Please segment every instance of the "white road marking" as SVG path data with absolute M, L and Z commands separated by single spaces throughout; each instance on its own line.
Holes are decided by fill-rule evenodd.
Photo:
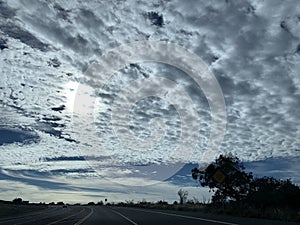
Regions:
M 70 218 L 79 214 L 83 212 L 84 210 L 85 212 L 85 208 L 83 208 L 80 212 L 70 215 L 61 219 L 55 221 L 47 224 L 48 225 L 50 225 L 58 223 L 66 219 Z
M 112 209 L 111 208 L 112 211 L 125 219 L 135 225 L 139 225 L 138 224 L 127 217 L 120 213 Z
M 73 225 L 79 225 L 86 221 L 94 212 L 93 208 L 89 208 L 91 209 L 91 212 L 86 216 L 80 220 L 76 223 Z
M 141 211 L 149 213 L 153 213 L 165 215 L 179 217 L 198 220 L 209 222 L 221 224 L 230 225 L 240 225 L 238 224 L 227 222 L 215 220 L 202 218 L 198 217 L 188 216 L 176 214 L 160 212 L 156 211 L 149 211 L 140 209 L 136 209 L 134 210 Z

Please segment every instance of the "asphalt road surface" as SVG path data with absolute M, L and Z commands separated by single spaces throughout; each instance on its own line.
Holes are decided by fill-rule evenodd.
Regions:
M 153 210 L 119 207 L 97 206 L 71 206 L 67 208 L 57 207 L 51 207 L 41 211 L 19 216 L 18 217 L 4 218 L 0 219 L 0 225 L 12 225 L 16 224 L 31 225 L 50 225 L 54 224 L 59 225 L 133 225 L 195 225 L 193 224 L 202 225 L 285 225 L 283 224 L 291 225 L 295 225 L 300 223 L 290 223 L 277 221 L 257 219 L 243 218 L 215 215 L 204 214 L 197 212 L 186 212 Z

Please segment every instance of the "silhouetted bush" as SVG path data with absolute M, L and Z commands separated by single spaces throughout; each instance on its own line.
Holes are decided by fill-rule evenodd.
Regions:
M 97 205 L 103 205 L 104 204 L 102 200 L 98 202 L 97 201 Z
M 15 204 L 22 204 L 23 201 L 22 198 L 15 198 L 15 200 L 14 198 L 12 202 Z

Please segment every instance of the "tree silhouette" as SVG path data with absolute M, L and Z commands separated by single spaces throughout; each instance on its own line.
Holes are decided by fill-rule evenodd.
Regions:
M 15 204 L 22 204 L 23 202 L 22 198 L 15 198 L 15 200 L 14 198 L 12 202 Z
M 102 200 L 98 202 L 97 205 L 103 205 L 103 201 Z
M 246 173 L 244 170 L 245 168 L 241 161 L 236 157 L 231 155 L 221 155 L 203 171 L 198 168 L 194 168 L 192 171 L 192 177 L 199 180 L 201 186 L 208 186 L 211 190 L 215 191 L 216 190 L 215 194 L 212 198 L 212 202 L 223 202 L 229 200 L 239 201 L 245 198 L 249 192 L 250 188 L 250 184 L 253 179 L 252 173 Z
M 178 193 L 180 200 L 180 204 L 183 204 L 186 200 L 188 196 L 188 191 L 181 189 L 178 191 Z
M 261 178 L 257 178 L 252 181 L 249 196 L 248 194 L 247 201 L 252 206 L 258 207 L 264 210 L 268 207 L 277 208 L 290 208 L 294 209 L 299 208 L 300 196 L 300 188 L 294 184 L 289 179 L 285 180 L 279 180 L 272 177 L 265 177 Z
M 253 178 L 252 173 L 245 173 L 245 168 L 242 163 L 238 158 L 231 155 L 221 155 L 213 162 L 207 166 L 205 170 L 201 170 L 195 167 L 192 171 L 192 177 L 200 182 L 201 186 L 208 186 L 211 190 L 216 191 L 211 201 L 214 203 L 221 203 L 228 202 L 227 207 L 237 210 L 256 209 L 258 214 L 256 215 L 268 215 L 268 212 L 273 212 L 276 218 L 286 219 L 292 215 L 294 216 L 298 214 L 300 207 L 300 187 L 292 183 L 290 179 L 282 180 L 271 177 Z M 223 209 L 224 204 L 221 205 Z

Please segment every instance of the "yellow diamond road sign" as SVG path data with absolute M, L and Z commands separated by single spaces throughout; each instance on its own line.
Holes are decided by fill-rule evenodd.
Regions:
M 218 170 L 214 173 L 213 178 L 216 182 L 221 183 L 225 180 L 225 176 L 223 172 L 219 170 Z

